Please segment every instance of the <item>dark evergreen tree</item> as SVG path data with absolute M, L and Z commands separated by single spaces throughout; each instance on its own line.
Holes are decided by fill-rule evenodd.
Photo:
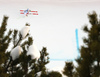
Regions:
M 34 59 L 32 59 L 30 55 L 27 56 L 28 49 L 30 45 L 31 46 L 33 44 L 33 40 L 31 36 L 30 38 L 29 34 L 27 34 L 24 39 L 23 36 L 22 36 L 20 31 L 16 30 L 16 29 L 12 31 L 10 29 L 7 35 L 4 35 L 6 30 L 7 20 L 9 18 L 5 16 L 3 20 L 3 22 L 0 28 L 0 60 L 1 58 L 0 65 L 0 77 L 36 77 L 38 72 L 43 71 L 47 70 L 46 69 L 45 65 L 48 63 L 49 63 L 49 59 L 46 47 L 42 47 L 44 48 L 40 51 L 40 58 L 38 60 Z M 14 60 L 13 61 L 13 57 L 10 54 L 13 49 L 17 47 L 18 46 L 20 46 L 21 47 L 23 51 L 19 57 Z M 9 44 L 12 40 L 13 46 L 11 49 L 11 51 L 7 51 L 7 50 L 9 46 Z M 12 37 L 10 36 L 13 31 Z M 29 26 L 29 24 L 26 24 L 26 26 Z
M 11 41 L 11 37 L 10 37 L 12 32 L 10 29 L 7 34 L 7 23 L 8 17 L 6 16 L 4 16 L 3 21 L 0 27 L 0 77 L 8 77 L 9 76 L 6 72 L 5 67 L 6 61 L 8 58 L 9 57 L 9 53 L 6 52 L 8 48 Z
M 52 71 L 48 73 L 47 77 L 62 77 L 62 73 L 61 75 L 58 71 Z
M 7 68 L 11 70 L 6 71 L 10 73 L 11 77 L 20 77 L 18 76 L 23 77 L 23 76 L 26 77 L 36 77 L 38 72 L 42 71 L 46 69 L 45 65 L 50 62 L 48 60 L 48 58 L 49 60 L 47 50 L 44 46 L 42 50 L 41 52 L 40 50 L 40 58 L 38 60 L 34 59 L 32 59 L 30 55 L 28 57 L 27 54 L 28 50 L 26 50 L 30 47 L 29 46 L 33 44 L 33 40 L 32 37 L 29 37 L 28 36 L 28 34 L 26 38 L 28 37 L 28 38 L 28 40 L 27 40 L 22 43 L 20 42 L 22 41 L 20 33 L 19 34 L 19 38 L 16 43 L 15 38 L 18 38 L 16 36 L 18 35 L 18 31 L 16 30 L 14 30 L 13 41 L 14 47 L 13 48 L 17 46 L 19 43 L 21 47 L 22 47 L 23 51 L 19 58 L 12 62 L 11 64 L 12 65 Z M 47 58 L 47 59 L 44 58 L 48 57 Z
M 41 70 L 41 76 L 41 77 L 44 77 L 42 75 L 43 75 L 47 74 L 46 70 L 47 70 L 45 66 L 48 62 L 49 64 L 49 59 L 48 55 L 49 55 L 47 52 L 47 50 L 44 46 L 43 48 L 40 52 L 41 55 L 39 60 L 38 61 L 38 67 L 40 67 L 39 70 Z
M 73 62 L 65 62 L 65 66 L 62 72 L 64 72 L 62 73 L 68 77 L 73 77 L 74 73 L 74 67 Z
M 37 77 L 62 77 L 62 74 L 60 72 L 56 71 L 45 71 L 45 73 L 42 73 L 42 71 L 40 76 Z
M 91 13 L 93 14 L 89 13 L 88 16 L 91 27 L 90 29 L 86 26 L 88 25 L 84 26 L 83 30 L 88 34 L 88 37 L 83 38 L 84 45 L 81 47 L 80 52 L 80 57 L 77 59 L 76 60 L 78 64 L 78 67 L 76 69 L 79 76 L 80 77 L 99 77 L 100 75 L 100 22 L 97 16 L 96 12 Z

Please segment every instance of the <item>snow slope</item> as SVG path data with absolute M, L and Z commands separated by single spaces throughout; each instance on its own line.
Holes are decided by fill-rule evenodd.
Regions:
M 84 24 L 89 24 L 88 26 L 89 28 L 90 26 L 87 15 L 88 13 L 93 11 L 94 10 L 96 11 L 99 16 L 100 14 L 100 1 L 98 0 L 0 0 L 0 24 L 2 21 L 3 15 L 5 15 L 9 16 L 8 22 L 8 26 L 7 28 L 15 29 L 19 29 L 20 30 L 27 22 L 30 23 L 30 32 L 33 37 L 35 45 L 36 43 L 39 50 L 41 50 L 43 46 L 47 47 L 47 51 L 51 60 L 47 67 L 51 69 L 53 68 L 60 67 L 60 66 L 63 67 L 66 60 L 70 59 L 72 60 L 76 58 L 78 54 L 77 51 L 75 35 L 75 30 L 77 27 L 79 34 L 79 46 L 83 45 L 82 38 L 83 37 L 87 35 L 83 33 L 82 28 L 82 27 Z M 20 14 L 20 10 L 25 10 L 28 8 L 32 10 L 36 10 L 38 11 L 38 15 L 37 16 L 33 15 L 28 15 L 28 17 L 27 17 L 24 15 Z M 64 61 L 54 61 L 56 60 L 60 60 L 60 59 Z

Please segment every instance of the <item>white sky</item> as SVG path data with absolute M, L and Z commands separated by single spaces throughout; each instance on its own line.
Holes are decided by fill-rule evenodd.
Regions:
M 88 21 L 87 15 L 88 13 L 93 11 L 94 10 L 98 13 L 96 14 L 100 14 L 100 1 L 98 0 L 0 0 L 0 22 L 2 21 L 3 15 L 5 15 L 9 16 L 8 24 L 8 28 L 14 29 L 18 29 L 20 30 L 27 22 L 30 23 L 31 26 L 30 33 L 33 37 L 34 38 L 34 42 L 37 46 L 40 51 L 44 45 L 44 47 L 47 47 L 47 51 L 49 54 L 50 59 L 65 59 L 66 61 L 70 59 L 75 59 L 77 56 L 78 55 L 76 45 L 75 30 L 77 27 L 79 34 L 79 45 L 82 45 L 82 38 L 85 35 L 82 30 L 82 26 L 86 24 L 89 24 Z M 20 12 L 20 10 L 26 9 L 28 8 L 31 10 L 37 10 L 39 15 L 38 16 L 30 15 L 27 17 L 24 16 L 26 15 L 21 15 Z M 51 60 L 47 67 L 51 69 L 53 68 L 64 67 L 64 65 L 65 61 L 53 61 Z

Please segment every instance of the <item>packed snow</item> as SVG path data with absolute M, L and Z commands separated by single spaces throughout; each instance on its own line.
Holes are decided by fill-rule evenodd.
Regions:
M 13 48 L 10 54 L 10 55 L 12 58 L 12 60 L 14 60 L 18 58 L 21 53 L 22 48 L 20 46 L 16 46 L 14 49 Z
M 30 46 L 29 47 L 27 54 L 28 55 L 32 56 L 31 57 L 31 59 L 36 59 L 37 61 L 40 57 L 40 53 L 36 46 L 34 44 Z
M 26 38 L 25 37 L 28 33 L 30 29 L 30 26 L 24 26 L 21 30 L 20 32 L 22 36 L 22 38 Z
M 40 76 L 42 73 L 42 71 L 38 72 L 37 73 L 37 77 L 41 77 Z
M 47 60 L 48 58 L 46 55 L 44 59 Z

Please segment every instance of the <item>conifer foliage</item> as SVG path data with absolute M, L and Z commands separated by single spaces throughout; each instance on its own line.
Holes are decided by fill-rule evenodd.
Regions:
M 80 52 L 80 57 L 77 59 L 76 60 L 78 64 L 78 67 L 76 69 L 79 75 L 79 77 L 99 77 L 100 75 L 100 22 L 96 13 L 97 12 L 92 12 L 94 13 L 89 13 L 88 16 L 91 27 L 91 28 L 86 27 L 88 26 L 84 26 L 83 30 L 88 34 L 88 37 L 83 38 L 84 45 L 81 47 Z
M 0 28 L 0 77 L 5 77 L 10 76 L 6 73 L 8 72 L 5 72 L 5 65 L 9 55 L 10 54 L 5 51 L 8 49 L 8 48 L 11 41 L 11 36 L 10 38 L 12 31 L 13 30 L 9 30 L 6 35 L 6 31 L 7 29 L 6 26 L 7 28 L 7 23 L 8 17 L 6 16 L 4 16 L 3 21 Z
M 4 18 L 0 28 L 0 60 L 1 58 L 0 63 L 0 77 L 36 77 L 38 72 L 45 70 L 46 70 L 46 67 L 45 66 L 48 62 L 49 64 L 49 59 L 46 47 L 42 47 L 44 48 L 40 51 L 39 50 L 40 56 L 37 57 L 39 58 L 36 58 L 33 59 L 31 55 L 27 55 L 28 51 L 29 51 L 29 47 L 34 44 L 33 39 L 30 35 L 29 32 L 29 27 L 28 30 L 27 27 L 29 26 L 31 25 L 27 24 L 26 25 L 27 33 L 25 33 L 25 30 L 23 30 L 24 32 L 19 31 L 15 29 L 16 30 L 9 30 L 8 34 L 6 36 L 5 33 L 7 29 L 6 26 L 7 28 L 7 21 L 8 17 L 6 16 L 4 16 Z M 10 51 L 7 51 L 7 50 L 10 45 L 10 43 L 13 43 L 13 45 Z M 21 34 L 24 33 L 24 35 Z M 36 56 L 37 56 L 36 54 L 35 58 Z
M 74 71 L 74 67 L 73 62 L 65 62 L 65 66 L 63 71 L 62 71 L 64 75 L 66 75 L 68 77 L 73 77 L 74 73 L 73 69 Z

